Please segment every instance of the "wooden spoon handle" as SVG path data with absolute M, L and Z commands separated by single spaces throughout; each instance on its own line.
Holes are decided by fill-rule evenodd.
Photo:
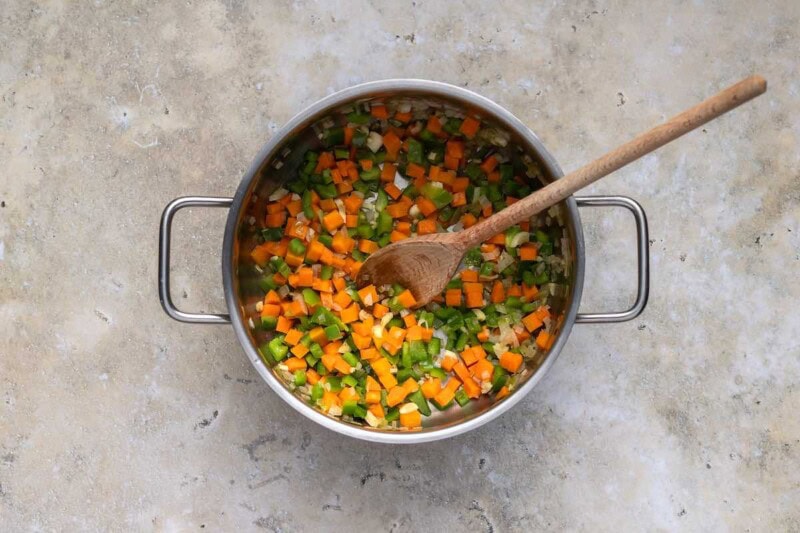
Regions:
M 465 248 L 474 247 L 511 226 L 527 219 L 562 200 L 579 190 L 650 152 L 733 109 L 766 91 L 766 81 L 760 76 L 755 75 L 745 79 L 637 137 L 560 179 L 531 194 L 494 215 L 459 233 L 459 240 Z

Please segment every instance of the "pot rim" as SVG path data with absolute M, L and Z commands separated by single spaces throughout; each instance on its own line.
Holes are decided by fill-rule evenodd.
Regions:
M 420 92 L 459 100 L 479 110 L 487 112 L 530 145 L 549 175 L 556 179 L 563 177 L 563 171 L 538 137 L 513 114 L 492 100 L 466 89 L 442 82 L 420 79 L 385 79 L 355 85 L 320 99 L 291 118 L 262 148 L 243 177 L 232 202 L 225 227 L 222 255 L 223 289 L 232 324 L 238 340 L 256 370 L 275 393 L 302 415 L 335 432 L 366 441 L 397 444 L 407 444 L 429 442 L 456 436 L 476 428 L 500 416 L 522 400 L 536 385 L 548 371 L 565 345 L 575 321 L 583 289 L 585 258 L 584 241 L 581 222 L 575 198 L 570 197 L 564 201 L 570 220 L 573 224 L 575 253 L 574 268 L 575 274 L 566 314 L 561 330 L 545 359 L 523 386 L 516 390 L 505 399 L 472 418 L 439 428 L 417 431 L 387 431 L 358 426 L 329 417 L 310 406 L 286 388 L 261 359 L 251 340 L 239 309 L 234 284 L 235 267 L 233 260 L 235 237 L 245 197 L 264 162 L 273 156 L 291 134 L 304 124 L 332 109 L 359 98 L 394 92 Z

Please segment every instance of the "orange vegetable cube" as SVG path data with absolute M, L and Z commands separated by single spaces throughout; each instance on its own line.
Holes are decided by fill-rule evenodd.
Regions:
M 552 345 L 555 339 L 555 336 L 543 330 L 537 335 L 536 341 L 536 345 L 541 349 L 549 349 Z
M 401 413 L 399 417 L 400 425 L 407 428 L 416 428 L 421 427 L 421 416 L 420 411 L 416 410 L 408 413 Z
M 433 398 L 435 396 L 441 391 L 441 380 L 438 378 L 430 378 L 421 385 L 421 389 L 424 397 L 427 399 Z
M 285 336 L 284 341 L 291 346 L 297 345 L 303 336 L 302 332 L 296 329 L 290 329 Z
M 469 139 L 473 138 L 477 132 L 480 126 L 480 122 L 476 119 L 474 117 L 468 116 L 463 121 L 459 130 L 462 133 Z
M 357 320 L 360 309 L 357 303 L 353 303 L 352 305 L 341 311 L 340 316 L 343 323 L 347 324 L 353 322 Z
M 401 293 L 397 297 L 398 303 L 402 305 L 406 308 L 410 308 L 417 304 L 416 300 L 410 290 L 406 289 Z
M 522 365 L 523 361 L 523 357 L 519 354 L 511 352 L 504 352 L 499 358 L 499 362 L 501 367 L 510 372 L 513 373 L 517 372 Z
M 521 245 L 519 251 L 519 256 L 522 261 L 531 261 L 535 260 L 538 256 L 538 248 L 535 244 L 531 243 L 526 243 Z
M 386 390 L 391 389 L 397 385 L 397 381 L 394 375 L 388 372 L 382 374 L 379 374 L 378 378 L 381 383 Z
M 309 348 L 303 344 L 302 343 L 298 343 L 290 350 L 295 356 L 300 358 L 305 356 L 309 351 Z
M 491 380 L 494 369 L 494 365 L 486 359 L 478 359 L 469 369 L 472 374 L 477 378 L 482 381 L 487 381 Z
M 462 385 L 465 392 L 469 398 L 478 398 L 481 393 L 481 388 L 473 379 L 469 379 L 464 381 Z
M 337 210 L 333 210 L 335 211 L 331 211 L 324 216 L 322 220 L 323 225 L 328 232 L 333 233 L 346 222 Z
M 523 318 L 522 321 L 527 330 L 531 332 L 539 328 L 543 325 L 543 321 L 536 314 L 536 312 L 533 312 Z
M 447 289 L 445 295 L 445 305 L 453 307 L 457 307 L 461 305 L 462 297 L 462 293 L 461 289 L 456 288 L 452 289 Z

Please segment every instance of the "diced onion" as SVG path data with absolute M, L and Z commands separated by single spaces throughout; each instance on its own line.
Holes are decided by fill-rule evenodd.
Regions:
M 268 199 L 271 201 L 275 201 L 279 200 L 288 194 L 290 192 L 286 189 L 281 187 L 282 188 L 279 188 L 270 195 Z
M 371 131 L 368 136 L 366 140 L 366 144 L 369 149 L 374 153 L 380 149 L 383 144 L 383 139 L 382 135 L 376 132 Z

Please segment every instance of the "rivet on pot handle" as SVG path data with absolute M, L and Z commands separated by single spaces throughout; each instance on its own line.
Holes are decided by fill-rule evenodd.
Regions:
M 629 210 L 633 215 L 636 223 L 637 241 L 638 285 L 636 301 L 630 309 L 622 312 L 594 313 L 578 313 L 576 317 L 576 323 L 609 323 L 629 321 L 640 315 L 647 303 L 649 292 L 649 237 L 646 214 L 640 204 L 631 198 L 620 196 L 591 196 L 576 198 L 578 207 L 622 207 Z
M 159 255 L 159 296 L 164 311 L 172 318 L 178 321 L 190 323 L 213 324 L 227 324 L 231 323 L 229 314 L 195 313 L 187 313 L 176 308 L 172 302 L 170 290 L 170 256 L 171 226 L 174 215 L 182 208 L 195 206 L 200 207 L 216 207 L 229 208 L 233 203 L 233 198 L 211 197 L 193 197 L 176 198 L 165 207 L 160 224 Z

